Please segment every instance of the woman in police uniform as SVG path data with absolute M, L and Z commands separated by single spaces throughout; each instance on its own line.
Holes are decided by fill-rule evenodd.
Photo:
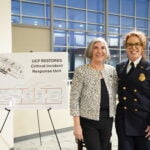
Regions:
M 116 129 L 118 137 L 118 150 L 150 150 L 150 62 L 148 62 L 145 58 L 144 54 L 144 50 L 146 46 L 146 38 L 144 34 L 144 33 L 137 31 L 132 31 L 126 35 L 124 41 L 124 45 L 126 49 L 128 60 L 120 63 L 121 64 L 117 64 L 116 68 L 119 80 L 118 90 L 119 102 L 117 106 L 116 119 Z

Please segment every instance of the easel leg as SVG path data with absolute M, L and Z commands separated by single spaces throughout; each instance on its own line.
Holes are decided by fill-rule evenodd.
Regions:
M 54 132 L 57 140 L 58 146 L 59 144 L 59 149 L 62 150 L 58 137 L 54 126 L 50 112 L 51 108 L 50 108 L 46 111 L 48 111 L 49 116 L 53 129 Z
M 7 112 L 7 114 L 4 121 L 2 126 L 0 130 L 0 134 L 1 133 L 4 127 L 9 115 L 10 111 L 10 109 L 5 108 L 5 109 Z
M 39 131 L 40 143 L 41 147 L 42 146 L 41 133 L 40 128 L 40 124 L 39 117 L 38 108 L 37 110 L 37 114 L 38 126 Z

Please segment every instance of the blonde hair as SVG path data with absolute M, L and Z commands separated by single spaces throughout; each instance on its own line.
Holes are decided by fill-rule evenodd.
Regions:
M 110 53 L 107 42 L 106 42 L 104 38 L 100 37 L 96 38 L 94 38 L 89 44 L 86 50 L 85 51 L 85 56 L 90 59 L 92 59 L 93 52 L 92 52 L 94 44 L 97 42 L 101 42 L 104 43 L 106 50 L 106 59 L 110 59 Z
M 146 37 L 144 33 L 140 31 L 132 31 L 130 32 L 125 35 L 124 42 L 124 47 L 126 48 L 127 47 L 127 43 L 128 39 L 132 36 L 136 36 L 140 41 L 143 47 L 143 51 L 146 47 L 147 40 Z

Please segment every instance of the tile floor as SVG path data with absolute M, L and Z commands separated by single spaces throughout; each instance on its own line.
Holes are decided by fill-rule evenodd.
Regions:
M 15 145 L 14 150 L 60 150 L 60 148 L 61 146 L 61 150 L 77 150 L 77 143 L 76 145 L 75 140 L 73 135 L 73 131 L 71 130 L 72 131 L 67 131 L 62 133 L 58 133 L 57 135 L 60 143 L 60 147 L 59 146 L 56 138 L 55 135 L 44 136 L 41 138 L 42 144 L 41 146 L 40 142 L 40 138 L 36 138 L 19 142 L 16 142 Z M 114 127 L 113 129 L 111 141 L 112 141 L 112 150 L 117 150 L 117 139 Z

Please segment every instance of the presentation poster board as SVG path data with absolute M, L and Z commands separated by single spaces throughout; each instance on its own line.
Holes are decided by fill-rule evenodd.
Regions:
M 68 104 L 68 85 L 67 81 L 68 77 L 68 56 L 66 52 L 34 52 L 32 53 L 20 53 L 4 54 L 0 54 L 0 108 L 8 107 L 13 108 L 21 109 L 26 108 L 33 108 L 37 109 L 44 108 L 66 108 Z

